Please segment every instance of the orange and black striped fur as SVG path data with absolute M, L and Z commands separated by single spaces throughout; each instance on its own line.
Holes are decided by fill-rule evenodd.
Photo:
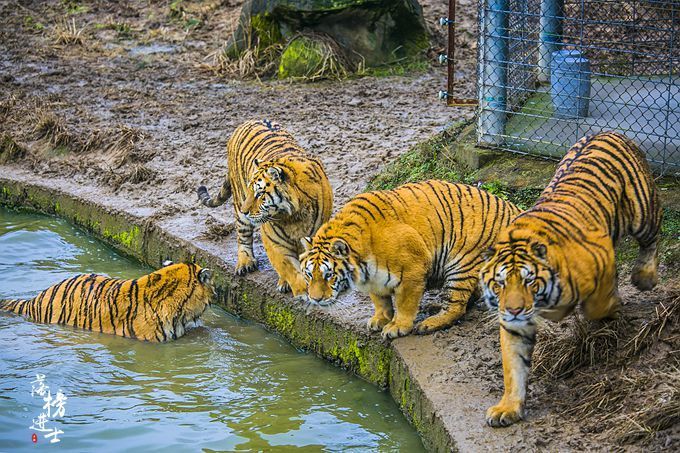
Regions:
M 641 290 L 650 290 L 657 282 L 657 250 L 662 212 L 648 163 L 636 145 L 624 136 L 612 131 L 580 139 L 567 153 L 560 163 L 552 180 L 533 207 L 515 219 L 508 228 L 501 232 L 481 272 L 482 289 L 488 306 L 499 310 L 505 392 L 499 404 L 487 410 L 487 424 L 494 426 L 506 426 L 523 418 L 527 379 L 536 336 L 535 316 L 540 316 L 555 321 L 562 319 L 580 303 L 587 318 L 598 319 L 616 316 L 620 305 L 614 247 L 623 236 L 630 235 L 639 243 L 640 251 L 632 273 L 633 284 Z
M 339 293 L 350 287 L 369 294 L 375 308 L 375 314 L 367 323 L 371 331 L 382 331 L 382 336 L 392 338 L 408 334 L 412 329 L 423 293 L 427 286 L 444 286 L 448 306 L 437 315 L 427 318 L 415 328 L 420 334 L 448 327 L 465 313 L 468 301 L 478 286 L 479 270 L 483 261 L 481 253 L 494 243 L 497 232 L 522 211 L 510 203 L 472 186 L 432 180 L 400 186 L 393 190 L 368 192 L 355 197 L 312 237 L 303 239 L 306 251 L 301 257 L 301 266 L 307 282 L 310 302 L 322 305 L 332 304 Z
M 282 292 L 292 291 L 295 297 L 304 295 L 306 287 L 300 269 L 298 258 L 302 251 L 300 242 L 301 238 L 315 234 L 319 227 L 328 220 L 332 211 L 333 196 L 330 184 L 320 161 L 304 152 L 291 135 L 276 124 L 268 121 L 249 121 L 236 128 L 227 145 L 228 173 L 217 199 L 211 199 L 206 188 L 202 186 L 198 188 L 199 199 L 207 206 L 214 207 L 223 204 L 233 193 L 235 214 L 238 227 L 238 259 L 235 271 L 240 275 L 256 270 L 257 264 L 253 251 L 253 229 L 260 225 L 262 241 L 270 261 L 279 276 L 277 288 Z
M 134 280 L 123 280 L 95 274 L 79 275 L 65 280 L 43 291 L 31 300 L 0 300 L 0 309 L 26 316 L 36 322 L 68 325 L 85 329 L 153 342 L 162 342 L 181 337 L 189 327 L 193 326 L 209 304 L 214 294 L 210 281 L 212 272 L 195 264 L 173 264 Z

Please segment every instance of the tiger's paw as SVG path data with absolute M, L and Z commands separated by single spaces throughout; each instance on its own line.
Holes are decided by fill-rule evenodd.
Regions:
M 367 323 L 367 326 L 370 332 L 377 332 L 382 330 L 384 326 L 390 322 L 390 319 L 380 315 L 375 315 L 369 319 Z
M 277 290 L 281 293 L 287 293 L 291 292 L 291 288 L 289 284 L 286 281 L 279 279 L 277 285 Z
M 408 335 L 412 331 L 413 327 L 412 323 L 408 325 L 398 325 L 395 321 L 391 321 L 384 326 L 382 330 L 381 335 L 383 339 L 393 339 L 402 336 Z
M 648 265 L 644 265 L 640 266 L 636 264 L 631 275 L 631 280 L 634 286 L 641 291 L 648 291 L 654 288 L 658 282 L 658 276 L 656 267 Z
M 236 274 L 241 276 L 247 273 L 253 272 L 257 270 L 257 264 L 256 260 L 252 259 L 253 258 L 243 259 L 239 258 L 236 267 Z
M 520 405 L 509 405 L 501 403 L 488 409 L 486 415 L 486 424 L 492 427 L 504 427 L 509 426 L 523 419 L 522 411 Z

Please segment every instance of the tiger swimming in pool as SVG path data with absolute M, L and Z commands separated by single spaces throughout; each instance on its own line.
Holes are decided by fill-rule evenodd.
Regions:
M 494 243 L 497 232 L 522 211 L 512 204 L 473 186 L 431 180 L 401 186 L 393 190 L 370 192 L 358 195 L 351 200 L 311 238 L 302 239 L 306 250 L 301 257 L 301 265 L 308 287 L 308 297 L 312 303 L 329 306 L 344 289 L 353 288 L 369 294 L 375 309 L 374 316 L 367 321 L 370 331 L 382 331 L 382 336 L 392 338 L 408 334 L 412 329 L 426 285 L 437 286 L 443 284 L 448 306 L 439 313 L 426 319 L 415 328 L 418 333 L 425 333 L 448 327 L 465 313 L 468 301 L 478 287 L 479 271 L 483 261 L 480 253 Z
M 211 198 L 205 185 L 198 187 L 197 194 L 202 203 L 209 207 L 219 206 L 233 196 L 233 200 L 237 229 L 238 255 L 235 273 L 240 275 L 256 270 L 257 262 L 253 252 L 253 232 L 256 227 L 261 227 L 262 242 L 268 257 L 279 278 L 277 288 L 281 293 L 292 290 L 293 296 L 304 296 L 306 288 L 300 269 L 298 257 L 302 251 L 300 238 L 315 234 L 319 227 L 330 218 L 333 205 L 332 190 L 323 166 L 319 160 L 309 155 L 299 146 L 291 135 L 277 124 L 269 121 L 247 121 L 234 131 L 227 145 L 228 172 L 218 197 Z
M 553 178 L 533 207 L 519 216 L 499 234 L 496 243 L 489 251 L 480 276 L 484 299 L 492 309 L 498 309 L 505 392 L 500 402 L 487 410 L 487 423 L 492 426 L 507 426 L 523 418 L 527 383 L 536 336 L 536 316 L 558 322 L 581 304 L 585 317 L 592 319 L 616 317 L 620 306 L 614 248 L 623 236 L 630 235 L 638 242 L 640 250 L 632 272 L 632 282 L 639 290 L 649 290 L 657 284 L 658 244 L 662 213 L 657 192 L 648 163 L 636 145 L 625 136 L 611 131 L 582 138 L 566 154 L 559 165 Z
M 170 264 L 158 270 L 137 279 L 128 280 L 118 279 L 96 274 L 79 275 L 65 280 L 41 292 L 35 298 L 23 300 L 0 300 L 0 309 L 28 317 L 35 322 L 68 325 L 89 330 L 153 342 L 163 342 L 181 337 L 189 327 L 193 326 L 207 307 L 215 294 L 211 282 L 212 272 L 195 264 Z

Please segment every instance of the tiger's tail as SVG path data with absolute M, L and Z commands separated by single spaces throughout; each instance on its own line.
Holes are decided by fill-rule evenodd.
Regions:
M 4 311 L 11 312 L 16 314 L 23 315 L 27 313 L 27 309 L 30 305 L 30 300 L 18 299 L 0 299 L 0 311 Z
M 232 195 L 232 191 L 230 183 L 227 177 L 225 179 L 218 196 L 215 199 L 211 198 L 206 187 L 204 186 L 198 186 L 197 191 L 198 197 L 202 204 L 208 207 L 217 207 L 225 203 Z

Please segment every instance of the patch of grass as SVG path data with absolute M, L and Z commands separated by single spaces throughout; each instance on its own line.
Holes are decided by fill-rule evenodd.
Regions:
M 422 143 L 416 145 L 392 163 L 388 165 L 386 169 L 370 181 L 367 190 L 389 190 L 406 183 L 420 181 L 428 179 L 440 179 L 455 182 L 463 180 L 466 172 L 452 161 L 442 157 L 452 143 L 461 126 L 456 125 L 442 133 Z
M 24 28 L 32 30 L 36 32 L 40 32 L 44 30 L 45 28 L 44 24 L 40 22 L 35 20 L 32 16 L 29 15 L 24 17 L 23 24 Z
M 84 13 L 90 9 L 86 6 L 81 4 L 80 0 L 61 0 L 61 5 L 65 8 L 67 13 L 72 15 Z

